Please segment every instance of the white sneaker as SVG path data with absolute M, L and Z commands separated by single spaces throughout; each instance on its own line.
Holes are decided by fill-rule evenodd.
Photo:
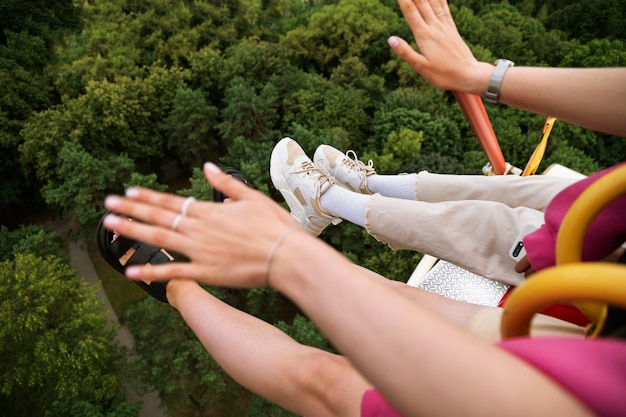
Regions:
M 299 222 L 304 230 L 317 237 L 329 224 L 337 224 L 342 221 L 322 208 L 320 204 L 320 198 L 336 181 L 322 168 L 315 166 L 298 144 L 290 138 L 286 137 L 277 143 L 272 152 L 270 162 L 270 176 L 275 187 L 282 195 L 290 208 L 292 216 Z
M 363 194 L 373 194 L 367 186 L 366 176 L 375 174 L 373 163 L 370 159 L 367 165 L 360 161 L 354 151 L 350 150 L 345 154 L 333 147 L 328 145 L 320 145 L 315 152 L 314 159 L 316 165 L 324 169 L 343 187 L 355 192 Z

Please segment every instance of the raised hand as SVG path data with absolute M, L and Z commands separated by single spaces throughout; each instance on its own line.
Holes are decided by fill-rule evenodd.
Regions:
M 215 188 L 230 196 L 229 204 L 203 202 L 141 188 L 130 188 L 125 197 L 113 196 L 107 198 L 105 206 L 121 216 L 109 215 L 104 222 L 105 226 L 123 235 L 180 253 L 188 257 L 190 261 L 154 266 L 131 266 L 125 271 L 128 277 L 149 282 L 153 280 L 190 279 L 216 286 L 247 287 L 261 287 L 267 285 L 268 254 L 279 237 L 292 228 L 298 233 L 297 224 L 287 211 L 266 196 L 224 173 L 212 164 L 206 164 L 204 170 L 207 178 Z M 128 217 L 138 220 L 128 222 Z
M 447 1 L 443 0 L 398 0 L 402 12 L 411 29 L 419 50 L 415 51 L 404 39 L 394 36 L 389 39 L 389 44 L 400 57 L 412 66 L 412 68 L 437 88 L 471 93 L 481 95 L 485 89 L 493 67 L 489 64 L 477 61 L 468 46 L 460 36 L 450 12 Z

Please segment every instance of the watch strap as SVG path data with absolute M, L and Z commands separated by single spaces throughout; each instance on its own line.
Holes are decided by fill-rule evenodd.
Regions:
M 502 81 L 507 70 L 511 67 L 515 65 L 514 62 L 506 59 L 498 59 L 495 63 L 495 67 L 490 78 L 488 86 L 485 92 L 485 100 L 490 103 L 497 104 L 500 93 L 500 89 Z

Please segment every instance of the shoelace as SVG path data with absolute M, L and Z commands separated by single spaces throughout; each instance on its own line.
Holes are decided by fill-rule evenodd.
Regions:
M 333 178 L 326 170 L 322 168 L 317 166 L 309 161 L 302 161 L 302 169 L 300 170 L 293 171 L 294 174 L 305 174 L 313 176 L 313 175 L 317 174 L 318 176 L 317 180 L 319 184 L 319 190 L 325 190 L 329 186 L 335 183 Z M 325 186 L 326 182 L 329 185 Z
M 367 176 L 370 173 L 375 172 L 373 165 L 373 161 L 371 160 L 368 161 L 367 165 L 360 161 L 355 151 L 353 150 L 348 150 L 345 155 L 349 159 L 343 159 L 343 163 L 352 165 L 349 167 L 356 170 L 364 170 Z

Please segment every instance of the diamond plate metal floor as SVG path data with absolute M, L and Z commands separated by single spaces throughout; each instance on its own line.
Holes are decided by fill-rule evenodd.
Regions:
M 445 261 L 438 261 L 433 267 L 416 286 L 419 288 L 445 296 L 452 299 L 488 306 L 497 306 L 509 287 L 508 285 L 486 278 L 468 271 Z

